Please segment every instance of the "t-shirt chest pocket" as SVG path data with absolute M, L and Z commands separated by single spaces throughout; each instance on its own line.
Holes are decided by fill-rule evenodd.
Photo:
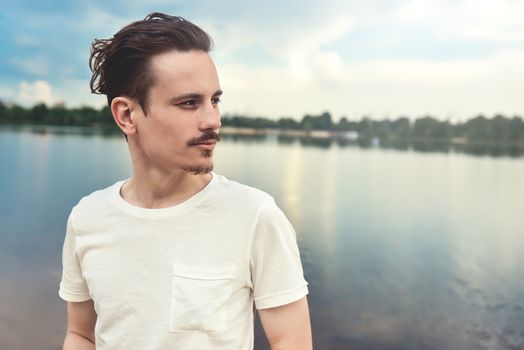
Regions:
M 171 332 L 188 332 L 199 331 L 211 333 L 221 332 L 225 329 L 227 320 L 227 307 L 232 294 L 233 283 L 236 275 L 236 269 L 234 265 L 217 266 L 209 267 L 192 266 L 175 263 L 173 268 L 169 328 Z

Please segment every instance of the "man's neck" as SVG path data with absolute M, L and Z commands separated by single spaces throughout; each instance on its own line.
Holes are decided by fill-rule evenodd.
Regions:
M 213 179 L 211 174 L 194 175 L 182 170 L 167 173 L 152 169 L 145 171 L 135 171 L 132 178 L 123 185 L 120 191 L 121 197 L 129 203 L 139 207 L 146 208 L 155 209 L 171 207 L 181 203 L 190 198 L 204 188 Z

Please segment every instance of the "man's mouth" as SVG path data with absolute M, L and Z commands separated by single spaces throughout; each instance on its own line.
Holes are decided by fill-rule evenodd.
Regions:
M 208 131 L 199 137 L 191 140 L 188 142 L 188 146 L 213 146 L 217 143 L 216 142 L 220 141 L 220 135 L 217 133 L 213 131 Z
M 196 146 L 202 149 L 207 150 L 213 150 L 216 144 L 216 141 L 212 140 L 208 140 L 210 141 L 207 141 L 195 144 L 195 146 Z

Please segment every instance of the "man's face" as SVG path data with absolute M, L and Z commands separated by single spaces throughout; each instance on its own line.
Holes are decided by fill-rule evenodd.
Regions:
M 205 173 L 211 171 L 213 166 L 212 157 L 220 126 L 220 115 L 218 104 L 221 92 L 215 66 L 209 55 L 201 51 L 192 51 L 186 52 L 171 51 L 152 57 L 151 71 L 155 78 L 155 82 L 149 91 L 148 110 L 146 117 L 141 108 L 137 108 L 134 118 L 136 123 L 136 138 L 141 160 L 146 167 L 153 167 L 168 171 L 180 169 L 193 173 Z

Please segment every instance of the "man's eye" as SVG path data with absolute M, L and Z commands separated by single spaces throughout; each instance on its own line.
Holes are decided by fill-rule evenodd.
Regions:
M 184 106 L 195 106 L 197 104 L 196 100 L 187 100 L 185 101 L 184 101 L 180 103 L 179 104 L 179 105 Z
M 220 97 L 217 97 L 212 99 L 212 103 L 215 105 L 219 103 L 220 101 L 221 103 L 221 101 Z

